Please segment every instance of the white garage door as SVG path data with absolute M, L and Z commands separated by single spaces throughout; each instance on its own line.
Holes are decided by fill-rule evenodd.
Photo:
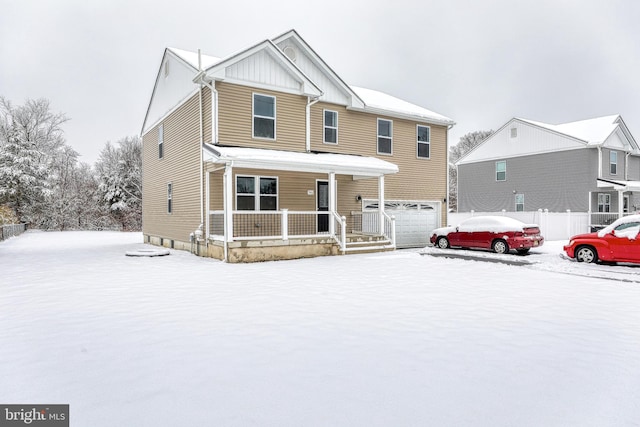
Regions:
M 396 246 L 399 248 L 422 247 L 426 246 L 429 242 L 429 237 L 432 230 L 438 227 L 440 222 L 441 202 L 417 201 L 392 201 L 385 201 L 385 211 L 390 215 L 394 215 L 396 219 Z M 365 210 L 377 210 L 378 205 L 377 201 L 365 201 Z

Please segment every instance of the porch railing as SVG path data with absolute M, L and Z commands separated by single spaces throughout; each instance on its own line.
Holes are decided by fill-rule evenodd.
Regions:
M 374 235 L 380 235 L 380 216 L 378 211 L 352 211 L 351 214 L 349 224 L 349 230 L 354 233 L 358 233 Z M 395 216 L 383 212 L 383 221 L 384 231 L 383 235 L 389 240 L 394 247 L 396 243 Z
M 278 211 L 233 211 L 233 240 L 272 239 L 279 239 L 321 237 L 330 236 L 330 221 L 334 222 L 334 237 L 341 247 L 346 240 L 346 220 L 335 213 L 329 212 L 305 211 L 290 211 L 286 209 Z M 224 237 L 224 211 L 210 211 L 209 218 L 209 236 Z

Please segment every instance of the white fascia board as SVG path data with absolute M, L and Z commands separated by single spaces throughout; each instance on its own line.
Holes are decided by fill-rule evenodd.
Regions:
M 172 108 L 157 120 L 153 123 L 143 129 L 140 136 L 143 136 L 156 126 L 158 124 L 164 120 L 179 108 L 186 102 L 194 95 L 198 93 L 200 87 L 196 87 L 193 91 L 188 94 Z
M 442 120 L 435 118 L 426 116 L 409 114 L 375 107 L 356 108 L 352 107 L 346 107 L 349 110 L 373 114 L 381 116 L 385 116 L 425 123 L 446 126 L 453 126 L 457 123 L 451 120 Z
M 146 111 L 141 130 L 140 134 L 141 136 L 145 133 L 145 129 L 149 129 L 151 128 L 146 126 L 146 125 L 151 107 L 157 88 L 160 77 L 162 70 L 162 65 L 169 50 L 166 47 L 162 56 L 154 84 L 149 100 Z
M 303 48 L 322 71 L 342 88 L 348 96 L 351 102 L 350 108 L 365 108 L 365 103 L 353 90 L 313 49 L 296 31 L 292 29 L 272 39 L 272 43 L 276 44 L 288 38 L 293 38 L 297 44 Z
M 222 60 L 206 70 L 206 75 L 211 78 L 220 81 L 226 81 L 225 68 L 229 66 L 249 57 L 257 52 L 261 50 L 268 50 L 278 62 L 296 78 L 301 84 L 300 94 L 313 97 L 318 97 L 323 94 L 322 90 L 301 71 L 274 43 L 269 40 L 265 40 L 251 47 Z
M 541 152 L 523 153 L 501 156 L 498 155 L 477 160 L 465 161 L 464 158 L 459 160 L 453 165 L 455 166 L 478 163 L 516 158 L 540 155 L 541 154 L 550 154 L 552 153 L 579 150 L 591 148 L 595 148 L 595 146 L 586 146 L 582 147 L 571 147 L 564 149 L 548 151 Z

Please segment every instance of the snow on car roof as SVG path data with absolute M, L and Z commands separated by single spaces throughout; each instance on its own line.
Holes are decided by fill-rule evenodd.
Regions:
M 607 234 L 611 232 L 617 227 L 622 224 L 630 223 L 635 222 L 640 222 L 640 215 L 629 215 L 624 217 L 620 218 L 598 232 L 598 237 L 603 237 Z
M 477 217 L 472 217 L 461 222 L 458 226 L 459 231 L 469 232 L 486 231 L 496 232 L 519 231 L 523 231 L 524 228 L 537 227 L 539 226 L 536 224 L 526 224 L 513 218 L 502 216 L 481 216 Z

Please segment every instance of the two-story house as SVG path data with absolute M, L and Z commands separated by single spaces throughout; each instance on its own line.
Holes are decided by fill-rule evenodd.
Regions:
M 518 118 L 512 119 L 456 163 L 458 174 L 458 212 L 497 212 L 504 210 L 508 212 L 546 210 L 550 212 L 590 212 L 590 226 L 597 228 L 610 223 L 625 213 L 638 210 L 640 206 L 640 149 L 621 116 L 615 115 L 555 125 Z
M 349 85 L 293 30 L 221 59 L 169 47 L 164 52 L 142 130 L 143 152 L 143 231 L 145 242 L 182 249 L 231 262 L 285 259 L 426 245 L 430 230 L 446 221 L 447 169 L 447 132 L 454 122 L 445 116 L 380 92 Z

